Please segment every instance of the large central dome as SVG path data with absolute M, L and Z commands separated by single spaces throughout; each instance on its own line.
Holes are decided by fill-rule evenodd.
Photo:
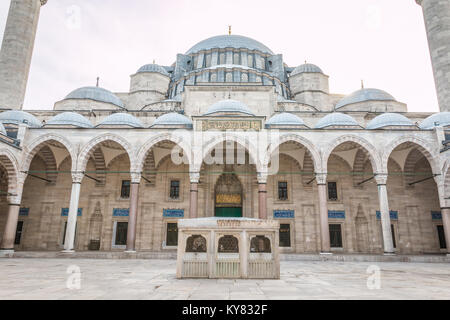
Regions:
M 222 35 L 218 36 L 212 37 L 195 44 L 191 49 L 187 51 L 186 55 L 192 54 L 198 52 L 202 50 L 207 50 L 215 48 L 223 49 L 224 48 L 234 48 L 238 49 L 245 48 L 251 50 L 256 50 L 260 51 L 264 53 L 273 54 L 271 50 L 263 44 L 253 39 L 246 37 L 238 35 Z

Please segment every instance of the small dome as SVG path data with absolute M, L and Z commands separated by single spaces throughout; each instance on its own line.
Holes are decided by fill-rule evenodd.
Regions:
M 322 73 L 323 75 L 323 71 L 317 66 L 313 64 L 306 63 L 297 67 L 292 71 L 290 75 L 292 76 L 303 73 Z
M 140 120 L 133 116 L 127 113 L 115 113 L 107 117 L 100 123 L 96 126 L 128 126 L 136 128 L 143 128 L 144 126 Z
M 48 121 L 46 123 L 44 126 L 51 125 L 69 125 L 82 128 L 92 128 L 93 126 L 90 121 L 83 116 L 77 113 L 73 112 L 65 112 L 55 116 Z
M 297 116 L 291 113 L 279 113 L 270 118 L 266 123 L 267 128 L 268 127 L 273 126 L 305 126 L 305 124 L 303 120 Z
M 233 100 L 222 100 L 212 105 L 204 115 L 208 115 L 216 113 L 241 113 L 249 115 L 254 115 L 252 112 L 246 105 L 239 101 Z
M 335 112 L 330 114 L 329 114 L 324 117 L 318 121 L 315 127 L 315 128 L 319 129 L 328 127 L 333 126 L 359 126 L 355 119 L 354 119 L 350 116 L 346 114 Z
M 414 126 L 414 123 L 409 119 L 403 115 L 396 113 L 385 113 L 376 117 L 370 121 L 366 128 L 369 129 L 377 129 L 389 126 Z
M 196 53 L 202 50 L 207 50 L 215 48 L 223 49 L 226 48 L 232 48 L 239 49 L 243 48 L 251 50 L 255 50 L 270 54 L 272 55 L 273 53 L 270 49 L 263 44 L 253 39 L 244 36 L 236 35 L 222 35 L 218 36 L 215 36 L 202 41 L 193 46 L 192 48 L 187 51 L 186 55 Z
M 121 108 L 124 108 L 124 104 L 116 95 L 109 91 L 105 89 L 98 87 L 85 87 L 74 90 L 70 94 L 66 96 L 64 100 L 73 99 L 88 99 L 101 102 L 113 104 Z
M 167 126 L 165 125 L 180 126 L 186 126 L 192 128 L 192 121 L 187 117 L 178 113 L 174 112 L 170 113 L 168 113 L 161 116 L 157 118 L 154 122 L 151 127 L 161 125 Z
M 22 123 L 26 124 L 30 127 L 41 127 L 42 125 L 40 121 L 34 116 L 30 113 L 19 110 L 9 110 L 11 111 L 7 111 L 0 113 L 0 123 L 15 124 L 19 125 L 18 124 Z
M 141 73 L 150 72 L 159 73 L 165 76 L 170 77 L 170 76 L 166 69 L 163 67 L 159 65 L 155 64 L 148 64 L 143 66 L 135 73 Z
M 394 97 L 388 93 L 382 90 L 370 88 L 364 88 L 353 93 L 345 97 L 339 101 L 336 105 L 335 110 L 348 105 L 361 102 L 370 101 L 396 101 Z
M 433 129 L 434 127 L 443 126 L 450 126 L 450 112 L 439 112 L 441 113 L 436 113 L 428 117 L 421 122 L 419 126 L 420 128 L 425 130 L 429 129 Z
M 6 130 L 2 123 L 0 123 L 0 133 L 6 136 L 7 134 Z

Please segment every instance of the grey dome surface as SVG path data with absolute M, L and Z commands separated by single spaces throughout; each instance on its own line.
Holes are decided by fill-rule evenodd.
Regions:
M 336 109 L 352 104 L 367 101 L 397 101 L 394 97 L 388 93 L 382 90 L 370 88 L 365 88 L 357 91 L 345 97 L 339 101 L 336 105 L 335 109 Z
M 77 113 L 73 112 L 65 112 L 55 116 L 48 121 L 47 121 L 45 125 L 70 125 L 82 128 L 92 128 L 93 126 L 91 122 L 83 116 Z
M 115 113 L 107 117 L 100 123 L 96 126 L 108 125 L 113 126 L 119 125 L 117 126 L 128 126 L 136 128 L 143 128 L 144 126 L 140 120 L 133 116 L 127 113 Z
M 246 105 L 239 101 L 233 100 L 222 100 L 212 105 L 207 111 L 204 115 L 208 115 L 216 113 L 241 113 L 250 115 L 254 115 L 252 112 Z
M 207 50 L 215 48 L 221 48 L 219 49 L 228 48 L 233 48 L 237 49 L 244 48 L 251 50 L 256 50 L 260 51 L 264 53 L 273 54 L 273 53 L 268 47 L 261 43 L 253 39 L 244 36 L 236 35 L 221 35 L 219 36 L 215 36 L 202 41 L 193 46 L 192 48 L 187 51 L 186 55 L 192 54 L 198 52 L 202 50 Z
M 280 113 L 275 115 L 269 119 L 266 123 L 267 126 L 277 125 L 296 126 L 305 126 L 305 124 L 303 120 L 297 116 L 291 113 L 285 113 Z
M 1 122 L 0 125 L 0 133 L 4 135 L 7 135 L 6 129 L 5 128 Z
M 161 116 L 157 118 L 154 122 L 151 127 L 159 125 L 182 125 L 190 127 L 192 127 L 192 121 L 187 117 L 178 113 L 174 112 L 170 113 L 168 113 Z
M 354 120 L 351 116 L 341 113 L 336 112 L 329 114 L 321 119 L 319 120 L 315 126 L 315 128 L 319 129 L 324 128 L 331 126 L 359 126 L 355 119 Z
M 422 121 L 419 125 L 420 129 L 433 129 L 434 127 L 441 126 L 449 126 L 450 124 L 450 112 L 439 112 L 441 113 L 436 113 L 428 117 Z
M 412 121 L 403 115 L 395 113 L 385 113 L 376 117 L 370 121 L 366 128 L 369 129 L 377 129 L 389 126 L 413 126 L 414 124 Z
M 306 63 L 297 67 L 291 72 L 291 76 L 292 76 L 303 73 L 322 73 L 323 75 L 323 71 L 317 66 L 313 64 Z
M 124 108 L 123 102 L 115 95 L 111 92 L 105 89 L 98 87 L 83 87 L 73 91 L 66 96 L 64 100 L 71 99 L 88 99 L 101 102 L 113 104 L 119 107 Z
M 15 124 L 19 125 L 18 124 L 22 123 L 26 124 L 30 127 L 41 127 L 42 123 L 34 116 L 30 113 L 19 110 L 9 110 L 11 111 L 7 111 L 0 113 L 0 122 L 2 123 Z
M 166 69 L 163 67 L 159 65 L 155 64 L 148 64 L 143 66 L 135 73 L 141 73 L 150 72 L 159 73 L 168 77 L 170 77 L 170 76 Z

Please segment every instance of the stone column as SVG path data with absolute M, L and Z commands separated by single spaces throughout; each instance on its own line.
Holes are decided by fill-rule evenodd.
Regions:
M 1 251 L 12 252 L 14 251 L 14 245 L 17 227 L 20 207 L 21 204 L 23 188 L 26 175 L 22 174 L 19 174 L 16 188 L 7 188 L 12 191 L 13 195 L 9 195 L 7 199 L 9 204 L 8 211 L 7 219 L 1 243 L 0 249 Z
M 446 208 L 441 208 L 442 219 L 443 223 L 444 232 L 446 243 L 447 256 L 450 256 L 450 207 L 444 207 Z
M 416 0 L 417 3 L 422 6 L 431 58 L 434 73 L 434 77 L 440 109 L 441 112 L 450 111 L 450 1 L 446 0 Z
M 72 185 L 71 196 L 70 200 L 68 217 L 66 231 L 64 246 L 64 252 L 69 253 L 74 252 L 74 248 L 75 244 L 74 245 L 75 238 L 77 218 L 81 184 L 84 174 L 79 172 L 75 173 L 72 173 Z
M 267 219 L 267 178 L 268 174 L 260 172 L 257 177 L 258 183 L 258 218 L 261 219 Z
M 321 237 L 321 253 L 326 254 L 330 253 L 330 241 L 329 226 L 328 217 L 327 194 L 327 173 L 316 174 L 316 179 L 318 188 L 319 202 L 320 229 Z
M 388 175 L 386 174 L 379 174 L 375 176 L 375 178 L 377 183 L 380 207 L 380 211 L 381 219 L 383 240 L 384 252 L 386 254 L 394 254 L 394 250 L 393 243 L 391 227 L 390 214 L 389 206 L 388 201 L 387 186 L 386 186 Z
M 131 173 L 130 197 L 129 216 L 128 223 L 126 252 L 135 252 L 136 233 L 137 217 L 138 207 L 139 187 L 141 179 L 141 174 Z
M 445 178 L 445 174 L 441 174 L 434 177 L 437 186 L 439 199 L 441 210 L 442 219 L 446 244 L 447 256 L 450 256 L 450 199 L 448 199 L 448 195 L 446 193 L 446 187 L 447 189 Z
M 11 0 L 11 2 L 0 53 L 0 108 L 11 109 L 22 109 L 28 78 L 31 61 L 41 5 L 45 4 L 48 0 Z
M 190 173 L 190 203 L 189 218 L 197 218 L 198 216 L 198 186 L 200 173 Z

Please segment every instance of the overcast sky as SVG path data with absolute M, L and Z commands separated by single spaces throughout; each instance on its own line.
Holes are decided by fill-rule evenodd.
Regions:
M 276 53 L 282 53 L 287 65 L 295 67 L 307 61 L 319 65 L 330 78 L 330 89 L 332 93 L 348 94 L 360 88 L 362 78 L 366 87 L 374 87 L 388 91 L 399 101 L 407 103 L 409 111 L 436 112 L 438 107 L 422 12 L 420 7 L 412 0 L 229 0 L 49 0 L 47 4 L 42 8 L 25 102 L 25 109 L 52 109 L 55 102 L 62 99 L 71 91 L 82 86 L 95 85 L 97 75 L 101 78 L 100 85 L 114 92 L 126 92 L 129 88 L 129 78 L 140 66 L 156 60 L 157 64 L 170 65 L 175 61 L 177 53 L 184 53 L 192 46 L 203 39 L 228 32 L 228 25 L 232 25 L 232 33 L 250 37 L 262 42 Z M 0 0 L 0 34 L 2 38 L 10 0 Z

